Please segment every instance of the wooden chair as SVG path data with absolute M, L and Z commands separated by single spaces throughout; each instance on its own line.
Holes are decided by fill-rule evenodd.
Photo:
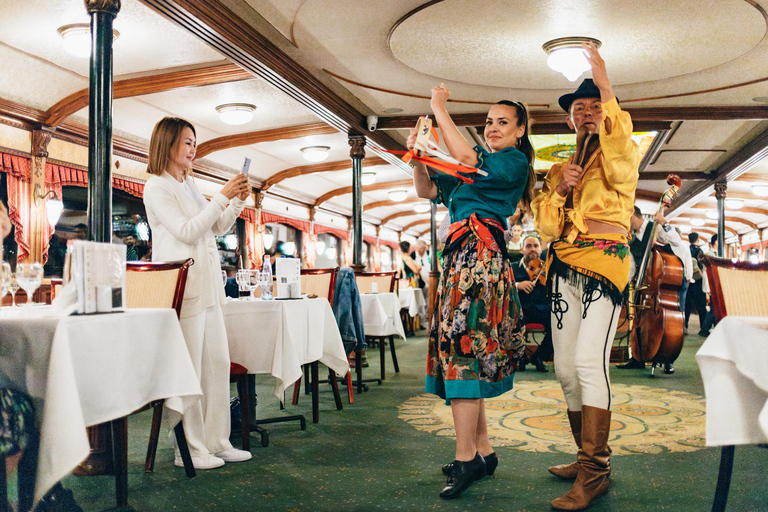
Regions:
M 373 288 L 373 284 L 376 283 L 378 292 L 394 292 L 396 271 L 390 272 L 356 273 L 355 277 L 360 293 L 371 293 Z M 395 372 L 399 374 L 399 369 L 393 335 L 385 336 L 373 336 L 365 335 L 366 340 L 370 340 L 379 344 L 380 352 L 380 381 L 385 380 L 385 357 L 386 353 L 385 348 L 386 340 L 388 337 Z M 356 352 L 356 372 L 358 379 L 358 385 L 362 382 L 366 382 L 361 377 L 361 363 L 359 355 Z M 379 379 L 372 379 L 371 381 L 377 381 L 380 383 Z
M 332 307 L 334 298 L 336 281 L 336 275 L 339 268 L 301 269 L 301 287 L 302 293 L 313 294 L 327 299 Z M 311 384 L 313 418 L 313 423 L 319 423 L 319 362 L 315 361 L 305 366 L 304 372 L 306 393 Z M 334 371 L 329 368 L 329 381 L 331 385 L 337 410 L 343 410 L 337 379 Z M 295 382 L 292 402 L 294 405 L 298 403 L 301 386 L 301 378 Z M 348 372 L 347 377 L 349 390 L 351 390 L 351 377 Z M 349 401 L 353 401 L 351 395 Z
M 717 322 L 726 316 L 768 317 L 768 262 L 755 264 L 727 259 L 703 256 L 701 260 L 704 264 L 709 282 L 712 308 Z M 715 495 L 712 508 L 712 512 L 725 512 L 733 466 L 735 445 L 721 447 L 721 456 Z
M 194 263 L 191 258 L 185 261 L 164 263 L 158 262 L 127 262 L 126 283 L 126 308 L 173 308 L 179 318 L 180 316 L 188 269 Z M 152 472 L 159 438 L 164 400 L 156 400 L 133 413 L 153 408 L 153 417 L 145 464 L 145 472 Z M 176 438 L 187 474 L 191 478 L 195 474 L 183 429 L 182 421 L 174 428 Z M 127 451 L 127 426 L 122 426 L 120 436 Z

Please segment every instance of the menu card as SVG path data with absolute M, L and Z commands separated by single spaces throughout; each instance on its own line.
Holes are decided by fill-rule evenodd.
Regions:
M 77 291 L 77 313 L 84 314 L 110 312 L 123 309 L 125 301 L 126 246 L 77 240 L 73 245 L 71 261 L 70 277 L 75 283 Z
M 277 298 L 301 298 L 300 272 L 300 260 L 297 258 L 277 258 L 276 262 Z

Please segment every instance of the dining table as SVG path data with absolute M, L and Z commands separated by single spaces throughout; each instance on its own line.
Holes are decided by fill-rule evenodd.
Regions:
M 424 294 L 423 289 L 419 288 L 405 287 L 399 288 L 398 295 L 400 300 L 401 308 L 406 309 L 411 317 L 415 317 L 425 314 L 427 306 Z
M 4 385 L 28 394 L 33 400 L 40 439 L 33 502 L 39 501 L 51 487 L 69 473 L 90 454 L 90 447 L 86 427 L 122 418 L 154 400 L 165 399 L 166 421 L 170 429 L 180 421 L 185 411 L 203 396 L 175 311 L 171 309 L 134 309 L 106 314 L 80 315 L 64 315 L 51 306 L 24 306 L 0 308 L 0 376 Z M 119 507 L 121 484 L 126 490 L 123 500 L 127 499 L 127 476 L 124 471 L 116 483 Z
M 384 336 L 397 335 L 406 340 L 406 335 L 400 315 L 401 303 L 397 295 L 393 292 L 386 293 L 360 293 L 361 304 L 364 322 L 364 331 L 367 336 Z
M 734 445 L 761 444 L 768 443 L 768 356 L 768 317 L 746 317 L 726 316 L 720 320 L 695 355 L 701 373 L 706 394 L 706 446 L 721 446 L 722 454 L 713 510 L 725 510 L 734 454 Z
M 304 298 L 267 300 L 259 299 L 229 299 L 222 309 L 227 333 L 231 361 L 246 367 L 249 374 L 268 374 L 275 378 L 274 394 L 283 403 L 286 388 L 302 377 L 302 365 L 321 362 L 339 375 L 346 375 L 350 369 L 340 333 L 331 306 L 326 298 Z M 319 416 L 319 405 L 313 399 L 313 422 L 317 423 Z

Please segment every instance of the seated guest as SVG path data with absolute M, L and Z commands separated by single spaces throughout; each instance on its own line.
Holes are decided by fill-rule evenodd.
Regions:
M 539 372 L 548 372 L 544 362 L 552 357 L 553 349 L 550 323 L 550 302 L 546 294 L 545 277 L 539 278 L 539 269 L 543 270 L 544 261 L 540 259 L 542 250 L 539 238 L 534 235 L 529 235 L 522 240 L 522 251 L 523 257 L 520 262 L 512 267 L 523 313 L 524 324 L 535 323 L 543 325 L 545 329 L 545 335 L 539 347 L 530 360 Z M 522 372 L 525 368 L 525 363 L 521 361 L 518 367 Z M 533 274 L 535 281 L 530 280 Z

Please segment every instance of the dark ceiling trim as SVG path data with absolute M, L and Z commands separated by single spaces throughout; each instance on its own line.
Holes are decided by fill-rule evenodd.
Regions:
M 221 2 L 216 0 L 140 0 L 145 4 L 224 54 L 234 62 L 308 108 L 322 120 L 343 133 L 365 134 L 371 144 L 386 149 L 402 149 L 402 145 L 382 131 L 368 132 L 365 123 L 365 116 L 348 104 L 334 92 Z

